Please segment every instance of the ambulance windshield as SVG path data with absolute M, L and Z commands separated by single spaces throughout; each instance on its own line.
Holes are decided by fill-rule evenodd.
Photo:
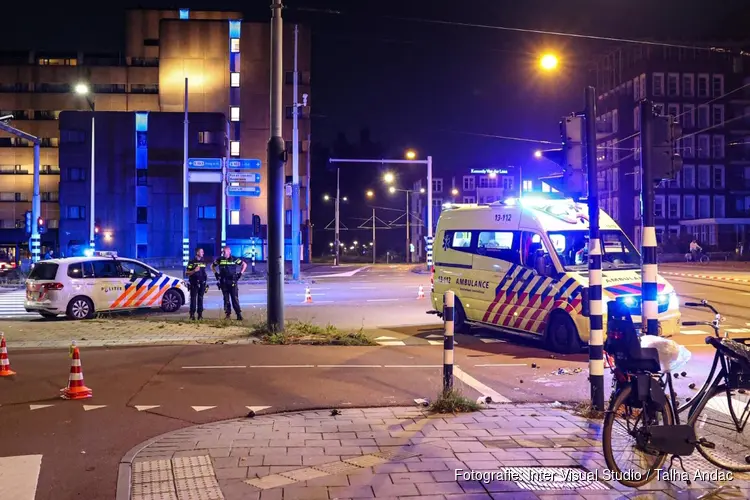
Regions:
M 572 230 L 570 231 L 556 231 L 548 233 L 552 244 L 562 264 L 566 270 L 579 272 L 588 268 L 588 259 L 589 235 L 588 230 Z M 636 269 L 640 267 L 640 256 L 631 243 L 620 230 L 601 230 L 602 248 L 602 270 L 623 269 Z

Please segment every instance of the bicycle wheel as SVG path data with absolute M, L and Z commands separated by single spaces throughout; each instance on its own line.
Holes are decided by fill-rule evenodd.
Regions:
M 700 262 L 701 264 L 705 264 L 709 262 L 710 260 L 710 259 L 707 254 L 706 256 L 705 254 L 700 257 Z
M 617 394 L 605 416 L 602 439 L 603 443 L 603 451 L 606 464 L 615 479 L 625 486 L 636 488 L 644 485 L 653 480 L 666 460 L 667 454 L 648 449 L 648 429 L 644 425 L 644 421 L 648 426 L 659 425 L 671 425 L 673 421 L 672 407 L 668 404 L 660 412 L 646 411 L 640 408 L 634 408 L 627 405 L 633 389 L 628 384 Z M 620 417 L 627 419 L 633 416 L 635 421 L 631 424 L 627 422 L 620 422 Z M 635 456 L 620 458 L 619 452 Z
M 714 445 L 713 449 L 698 444 L 697 449 L 703 457 L 717 467 L 735 472 L 750 472 L 750 431 L 746 429 L 750 417 L 750 391 L 741 389 L 728 391 L 726 385 L 720 385 L 709 389 L 708 397 L 704 398 L 690 417 L 689 425 L 693 425 L 698 441 L 702 439 Z

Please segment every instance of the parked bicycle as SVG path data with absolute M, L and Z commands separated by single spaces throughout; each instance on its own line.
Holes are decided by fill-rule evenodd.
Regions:
M 613 374 L 613 391 L 605 417 L 603 431 L 603 451 L 606 464 L 615 480 L 628 487 L 641 487 L 656 478 L 668 455 L 672 456 L 669 468 L 677 461 L 682 469 L 681 477 L 688 477 L 681 460 L 696 450 L 707 460 L 718 468 L 733 472 L 750 472 L 750 432 L 746 432 L 750 411 L 750 339 L 731 339 L 720 336 L 721 314 L 705 300 L 699 303 L 686 303 L 686 307 L 703 307 L 715 313 L 711 322 L 683 321 L 684 326 L 706 325 L 714 329 L 714 336 L 708 336 L 704 341 L 716 349 L 711 370 L 702 387 L 694 397 L 680 406 L 673 388 L 672 371 L 679 369 L 672 359 L 671 366 L 662 366 L 659 351 L 653 347 L 642 347 L 628 310 L 615 302 L 610 303 L 608 333 L 604 348 Z M 681 348 L 670 340 L 651 337 L 674 351 Z M 687 424 L 681 424 L 680 414 L 688 411 Z M 620 458 L 619 452 L 634 454 L 634 458 Z

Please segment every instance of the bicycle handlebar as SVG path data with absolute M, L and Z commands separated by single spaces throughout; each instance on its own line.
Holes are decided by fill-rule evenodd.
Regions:
M 710 326 L 711 324 L 707 322 L 690 321 L 681 322 L 683 326 L 702 326 L 706 325 Z
M 709 309 L 715 314 L 718 315 L 720 314 L 712 305 L 705 300 L 700 301 L 702 302 L 686 302 L 685 305 L 687 307 L 701 307 Z

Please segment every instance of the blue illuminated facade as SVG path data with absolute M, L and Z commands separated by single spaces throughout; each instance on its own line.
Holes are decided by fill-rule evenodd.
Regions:
M 149 112 L 135 112 L 135 201 L 136 211 L 145 209 L 149 206 L 148 185 L 148 124 Z M 148 251 L 148 224 L 147 224 L 136 219 L 135 243 L 136 245 L 136 258 L 146 258 Z

